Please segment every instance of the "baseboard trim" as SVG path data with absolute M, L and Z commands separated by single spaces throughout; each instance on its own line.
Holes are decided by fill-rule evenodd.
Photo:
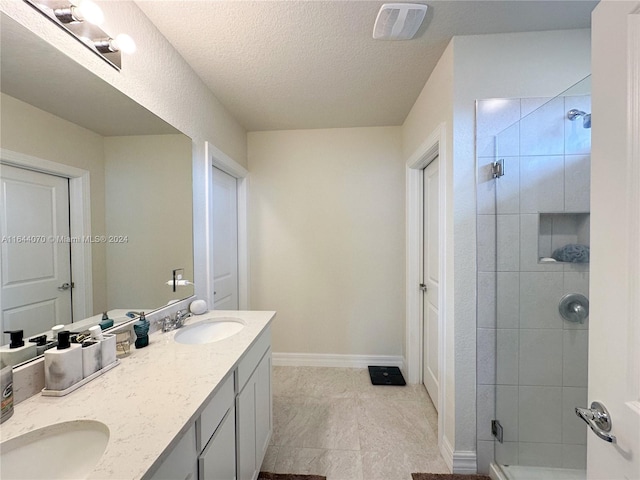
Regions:
M 440 451 L 447 466 L 450 472 L 454 471 L 453 470 L 453 449 L 447 437 L 443 435 L 442 440 L 440 446 Z
M 454 451 L 447 437 L 443 436 L 440 450 L 445 462 L 452 473 L 457 474 L 477 474 L 477 451 Z
M 385 366 L 397 366 L 405 373 L 403 356 L 379 355 L 359 355 L 337 354 L 317 354 L 295 353 L 286 353 L 276 352 L 272 354 L 272 364 L 275 366 L 303 366 L 326 367 L 335 367 L 364 368 L 370 365 Z
M 456 474 L 477 474 L 477 451 L 455 451 L 453 455 L 453 467 L 452 471 Z

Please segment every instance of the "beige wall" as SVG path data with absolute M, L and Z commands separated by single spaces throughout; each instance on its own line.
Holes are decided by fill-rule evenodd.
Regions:
M 157 308 L 172 299 L 185 298 L 193 293 L 193 287 L 179 287 L 176 293 L 163 283 L 171 279 L 172 269 L 184 268 L 184 278 L 193 281 L 193 255 L 191 177 L 191 140 L 183 135 L 147 135 L 143 136 L 104 137 L 105 166 L 106 235 L 124 235 L 128 237 L 127 243 L 107 243 L 107 295 L 110 308 Z
M 446 247 L 451 254 L 447 286 L 447 323 L 452 334 L 447 340 L 447 363 L 453 371 L 447 371 L 445 401 L 450 411 L 445 419 L 445 435 L 456 452 L 476 451 L 475 429 L 468 427 L 476 424 L 475 414 L 476 338 L 476 233 L 475 218 L 476 204 L 475 181 L 475 100 L 496 97 L 528 97 L 557 95 L 590 73 L 590 36 L 588 30 L 558 31 L 455 37 L 441 59 L 438 70 L 430 78 L 403 126 L 403 149 L 405 161 L 428 136 L 438 123 L 444 122 L 449 135 L 453 135 L 445 161 L 445 170 L 449 207 L 446 213 L 449 236 Z M 451 62 L 453 62 L 453 97 L 447 95 L 451 90 L 447 77 L 451 74 Z
M 400 355 L 402 350 L 404 322 L 404 171 L 401 156 L 400 127 L 338 129 L 261 132 L 249 133 L 250 209 L 251 309 L 278 310 L 278 321 L 274 323 L 273 352 L 298 353 Z
M 101 235 L 105 233 L 104 154 L 103 137 L 91 131 L 36 108 L 26 103 L 1 93 L 1 114 L 0 146 L 9 150 L 90 171 L 91 213 L 91 221 L 92 235 Z M 106 250 L 104 244 L 93 244 L 92 249 L 93 289 L 94 312 L 107 309 L 106 286 Z

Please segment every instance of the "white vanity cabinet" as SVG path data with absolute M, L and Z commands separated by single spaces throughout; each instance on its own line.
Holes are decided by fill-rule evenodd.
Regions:
M 271 363 L 270 334 L 268 327 L 241 358 L 236 369 L 228 374 L 198 417 L 151 476 L 145 477 L 154 480 L 256 480 L 272 433 Z
M 236 442 L 235 419 L 235 408 L 232 406 L 228 411 L 212 437 L 198 458 L 198 478 L 201 480 L 236 480 Z
M 175 447 L 171 451 L 151 477 L 152 480 L 197 480 L 198 476 L 196 457 L 197 452 L 196 443 L 195 425 L 191 425 L 188 431 L 182 437 Z
M 199 453 L 198 460 L 198 480 L 234 480 L 236 476 L 236 447 L 234 374 L 230 374 L 214 397 L 205 408 L 196 422 L 197 449 Z
M 237 461 L 237 480 L 255 480 L 258 476 L 262 462 L 264 458 L 272 430 L 271 387 L 271 360 L 270 339 L 269 335 L 262 335 L 252 349 L 252 355 L 247 355 L 239 365 L 237 379 L 238 393 L 236 397 Z

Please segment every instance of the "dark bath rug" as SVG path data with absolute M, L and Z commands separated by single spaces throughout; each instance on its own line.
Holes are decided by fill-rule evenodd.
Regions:
M 490 477 L 482 475 L 473 475 L 451 474 L 444 474 L 422 473 L 412 473 L 412 479 L 415 480 L 491 480 Z
M 326 480 L 326 476 L 313 475 L 291 474 L 281 474 L 265 472 L 260 472 L 257 480 Z

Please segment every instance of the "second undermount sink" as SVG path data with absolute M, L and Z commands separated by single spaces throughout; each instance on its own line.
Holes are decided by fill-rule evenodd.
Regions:
M 100 422 L 89 420 L 80 420 L 55 424 L 29 432 L 4 442 L 0 446 L 0 477 L 13 480 L 32 479 L 84 479 L 91 473 L 106 449 L 109 438 L 109 430 L 107 426 Z
M 188 344 L 203 344 L 216 342 L 234 335 L 242 330 L 245 326 L 244 322 L 238 318 L 228 317 L 220 317 L 201 321 L 182 328 L 176 333 L 174 340 L 179 343 Z

